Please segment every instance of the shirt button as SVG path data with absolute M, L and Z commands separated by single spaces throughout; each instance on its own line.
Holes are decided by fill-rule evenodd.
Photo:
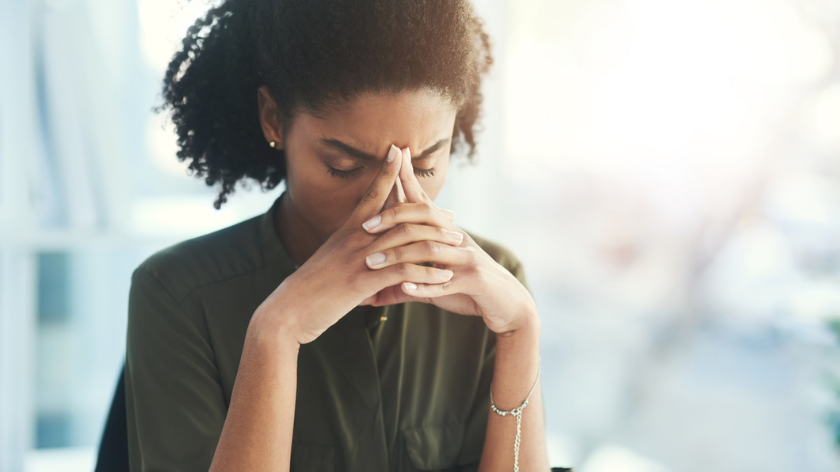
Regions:
M 384 315 L 380 317 L 380 321 L 384 321 L 387 320 L 387 316 Z

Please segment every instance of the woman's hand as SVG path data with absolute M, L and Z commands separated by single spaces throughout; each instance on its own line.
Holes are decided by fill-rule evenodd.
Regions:
M 496 262 L 467 235 L 453 224 L 443 211 L 437 208 L 423 190 L 413 172 L 409 150 L 405 149 L 398 177 L 407 202 L 390 207 L 363 223 L 369 233 L 383 235 L 370 246 L 366 259 L 367 266 L 375 272 L 422 263 L 431 262 L 435 267 L 446 271 L 447 280 L 427 282 L 407 281 L 380 291 L 371 303 L 377 306 L 413 301 L 429 303 L 449 311 L 466 315 L 482 316 L 489 329 L 499 334 L 512 333 L 536 316 L 535 304 L 529 292 L 510 272 Z
M 445 283 L 453 276 L 451 272 L 409 263 L 392 263 L 381 270 L 372 271 L 365 265 L 365 257 L 374 252 L 379 236 L 365 231 L 362 224 L 381 211 L 397 180 L 403 161 L 400 150 L 392 145 L 387 158 L 383 160 L 381 170 L 346 223 L 338 230 L 293 274 L 285 279 L 257 309 L 251 322 L 254 329 L 261 332 L 265 329 L 274 334 L 278 328 L 301 344 L 309 343 L 358 305 L 371 304 L 379 291 L 386 287 L 407 283 L 420 285 Z M 400 246 L 414 244 L 421 241 L 433 241 L 446 244 L 453 242 L 449 233 L 426 226 L 420 230 L 391 235 L 390 242 Z

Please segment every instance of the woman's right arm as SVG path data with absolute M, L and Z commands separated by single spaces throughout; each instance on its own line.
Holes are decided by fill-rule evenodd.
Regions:
M 271 318 L 284 318 L 292 313 L 278 313 L 270 314 L 258 311 L 250 322 L 228 412 L 210 470 L 215 471 L 251 470 L 289 470 L 297 383 L 297 361 L 300 344 L 296 340 L 291 330 L 272 322 Z
M 392 146 L 387 159 L 383 160 L 380 172 L 345 225 L 337 231 L 293 274 L 284 280 L 258 308 L 250 321 L 229 407 L 210 470 L 214 472 L 227 471 L 266 471 L 289 470 L 296 398 L 298 356 L 300 345 L 313 341 L 356 306 L 374 303 L 380 290 L 408 281 L 417 283 L 436 284 L 447 282 L 453 274 L 414 264 L 401 264 L 375 271 L 368 270 L 364 257 L 377 251 L 422 240 L 430 240 L 448 244 L 457 244 L 452 235 L 438 227 L 410 224 L 377 236 L 364 231 L 362 224 L 381 212 L 398 176 L 402 159 L 397 159 L 400 150 Z

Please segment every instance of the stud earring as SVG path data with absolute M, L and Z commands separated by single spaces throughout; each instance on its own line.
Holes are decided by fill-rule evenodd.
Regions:
M 274 141 L 270 141 L 269 144 L 272 148 L 274 148 L 276 143 Z

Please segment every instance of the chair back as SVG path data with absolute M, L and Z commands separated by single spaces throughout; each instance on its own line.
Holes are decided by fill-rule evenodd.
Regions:
M 97 462 L 95 472 L 129 472 L 128 444 L 125 390 L 124 383 L 125 367 L 121 371 L 100 443 Z

